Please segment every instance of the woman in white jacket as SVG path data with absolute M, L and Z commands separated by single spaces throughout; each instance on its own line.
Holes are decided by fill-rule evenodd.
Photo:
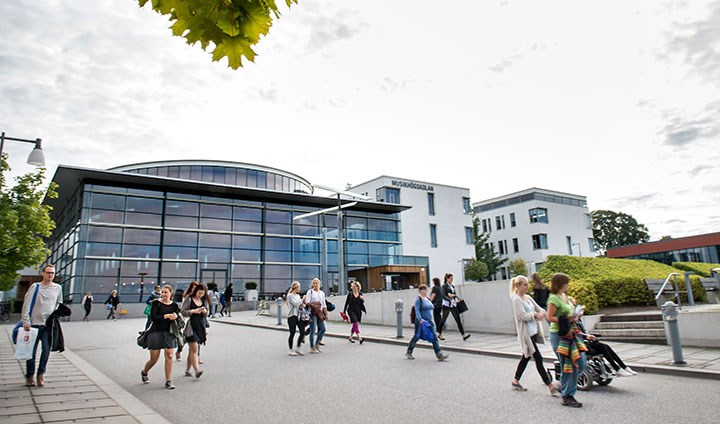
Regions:
M 556 396 L 557 388 L 552 382 L 544 367 L 542 356 L 537 347 L 537 341 L 538 337 L 542 338 L 542 327 L 540 321 L 545 318 L 545 312 L 531 297 L 526 294 L 529 288 L 528 279 L 524 276 L 517 276 L 510 281 L 510 294 L 512 302 L 517 334 L 522 350 L 523 355 L 517 367 L 512 385 L 513 390 L 524 391 L 528 390 L 519 383 L 522 375 L 531 357 L 534 359 L 538 373 L 543 381 L 547 385 L 551 395 Z

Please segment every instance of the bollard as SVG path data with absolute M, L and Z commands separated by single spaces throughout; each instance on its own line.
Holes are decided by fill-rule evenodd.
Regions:
M 276 300 L 277 308 L 277 325 L 282 325 L 282 310 L 283 298 L 279 296 Z
M 395 301 L 395 308 L 397 316 L 397 334 L 396 338 L 400 339 L 403 338 L 402 320 L 403 306 L 403 302 L 400 298 Z
M 684 272 L 684 277 L 689 305 L 689 306 L 693 306 L 695 305 L 694 298 L 692 290 L 690 278 L 689 276 L 696 273 L 689 271 L 688 272 Z
M 665 322 L 670 344 L 672 348 L 673 356 L 673 365 L 686 365 L 686 363 L 683 359 L 682 349 L 678 325 L 678 312 L 677 305 L 671 301 L 667 301 L 662 307 L 662 311 L 663 321 Z

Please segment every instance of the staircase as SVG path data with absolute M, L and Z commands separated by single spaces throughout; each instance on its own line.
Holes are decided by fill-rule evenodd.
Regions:
M 606 315 L 602 316 L 601 321 L 596 324 L 592 333 L 601 335 L 602 340 L 634 343 L 657 344 L 667 345 L 667 342 L 661 312 L 639 312 L 633 313 Z

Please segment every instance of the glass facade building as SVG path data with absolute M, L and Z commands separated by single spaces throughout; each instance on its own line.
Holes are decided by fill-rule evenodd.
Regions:
M 215 282 L 221 289 L 232 281 L 236 293 L 242 293 L 246 282 L 257 282 L 260 294 L 278 294 L 286 291 L 291 281 L 299 280 L 305 290 L 312 278 L 321 277 L 325 291 L 338 291 L 338 239 L 337 216 L 335 212 L 296 219 L 300 215 L 337 205 L 337 199 L 311 195 L 312 186 L 303 179 L 282 171 L 238 164 L 213 162 L 209 165 L 196 161 L 190 164 L 164 163 L 142 164 L 105 171 L 60 166 L 53 179 L 60 186 L 58 199 L 45 199 L 54 208 L 52 214 L 57 226 L 48 244 L 51 252 L 47 262 L 56 264 L 57 282 L 62 283 L 65 299 L 78 302 L 88 290 L 101 297 L 117 288 L 123 302 L 142 302 L 155 284 L 172 284 L 176 289 L 183 289 L 192 281 Z M 371 274 L 356 272 L 376 267 L 407 264 L 427 266 L 427 258 L 402 256 L 401 233 L 398 214 L 407 207 L 370 202 L 358 202 L 357 206 L 346 209 L 342 231 L 346 269 L 361 279 Z M 257 186 L 261 174 L 266 187 Z M 158 174 L 139 172 L 155 168 Z M 203 178 L 206 166 L 209 170 L 207 179 Z M 199 167 L 198 175 L 193 175 L 194 167 Z M 190 174 L 181 173 L 185 166 Z M 239 176 L 246 175 L 241 185 Z M 144 285 L 139 284 L 143 272 Z M 228 175 L 235 175 L 229 183 Z

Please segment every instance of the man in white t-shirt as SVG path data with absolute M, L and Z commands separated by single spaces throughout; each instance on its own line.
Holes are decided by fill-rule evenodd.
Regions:
M 48 264 L 42 268 L 42 281 L 31 285 L 25 296 L 22 311 L 23 326 L 26 331 L 30 330 L 31 326 L 38 329 L 38 335 L 34 346 L 32 358 L 26 361 L 26 386 L 30 387 L 35 386 L 35 357 L 37 353 L 38 343 L 41 343 L 41 354 L 37 372 L 37 386 L 44 386 L 44 375 L 50 353 L 50 331 L 46 329 L 45 324 L 48 318 L 62 301 L 62 290 L 60 285 L 52 282 L 55 275 L 55 265 Z

